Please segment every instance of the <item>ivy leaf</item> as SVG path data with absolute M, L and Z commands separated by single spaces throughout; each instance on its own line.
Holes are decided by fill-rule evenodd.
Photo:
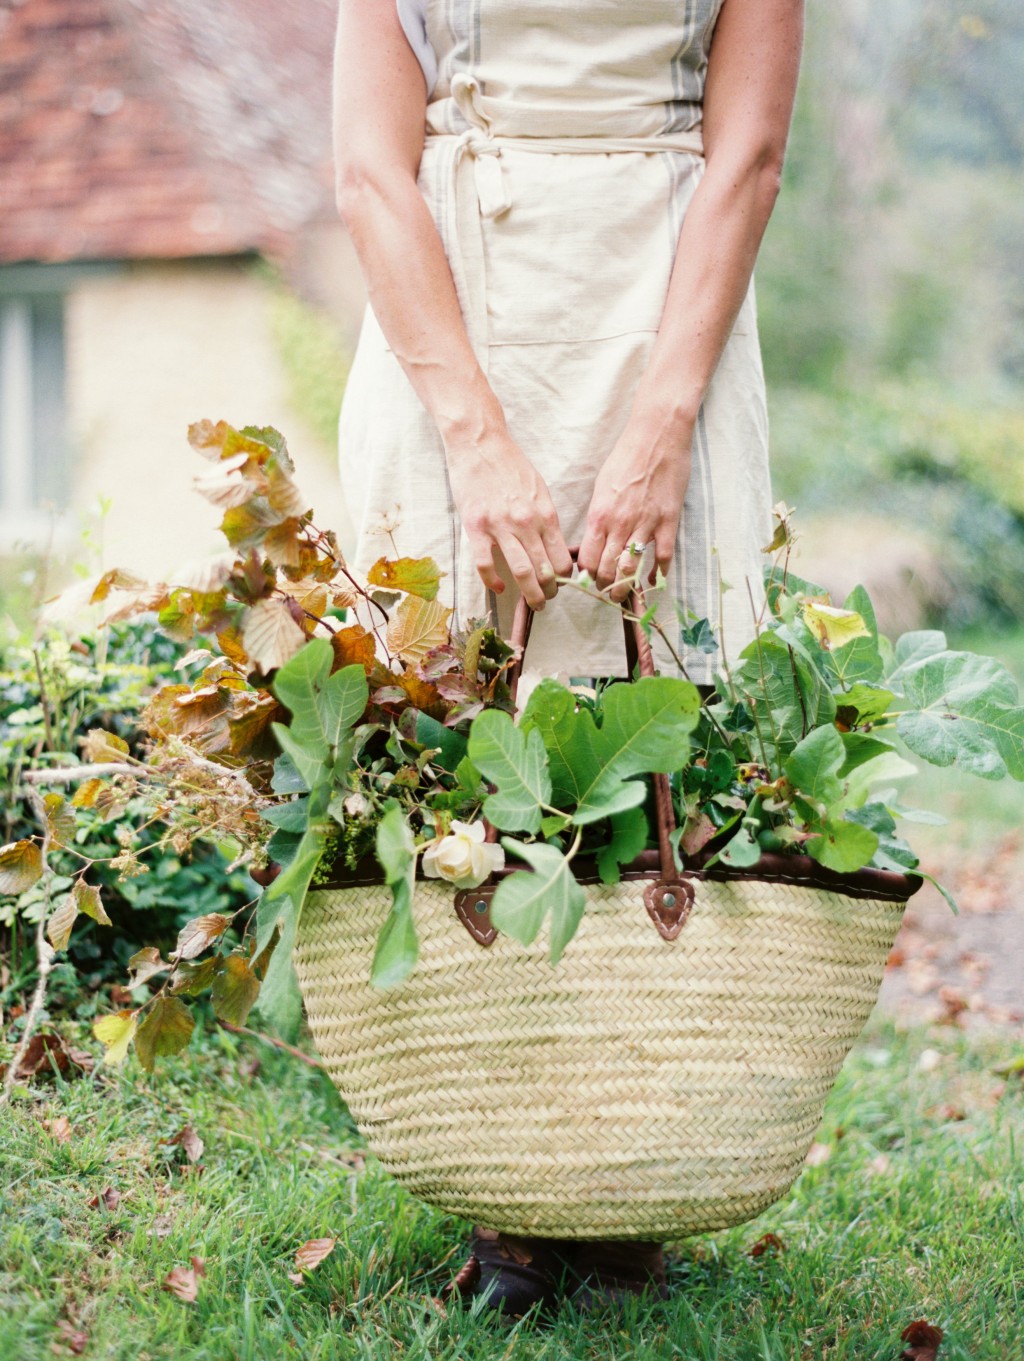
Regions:
M 405 557 L 392 561 L 382 557 L 370 569 L 367 575 L 367 582 L 372 585 L 413 595 L 428 601 L 434 600 L 437 595 L 440 579 L 443 574 L 434 560 L 429 557 L 414 559 Z
M 496 826 L 506 830 L 539 831 L 541 823 L 541 804 L 550 804 L 552 789 L 544 741 L 536 729 L 525 732 L 515 726 L 510 716 L 502 711 L 492 709 L 483 711 L 474 721 L 469 734 L 468 755 L 481 774 L 497 786 L 497 791 L 486 799 L 484 809 L 487 818 Z
M 391 803 L 378 825 L 376 837 L 376 856 L 384 872 L 385 881 L 392 894 L 392 908 L 378 937 L 371 972 L 371 985 L 383 989 L 394 987 L 403 982 L 414 968 L 418 958 L 419 944 L 412 913 L 416 851 L 412 832 L 399 804 Z
M 331 642 L 323 637 L 309 641 L 289 662 L 278 670 L 273 683 L 274 694 L 292 713 L 290 729 L 297 741 L 325 754 L 337 746 L 343 734 L 357 723 L 366 708 L 369 696 L 365 671 L 360 664 L 349 664 L 331 674 L 334 652 Z
M 171 996 L 159 996 L 154 1000 L 151 1010 L 137 1030 L 135 1037 L 135 1046 L 140 1062 L 145 1070 L 152 1071 L 157 1057 L 173 1055 L 182 1051 L 189 1043 L 194 1027 L 194 1019 L 190 1010 L 179 998 Z
M 611 885 L 618 883 L 620 879 L 619 867 L 630 862 L 646 848 L 648 834 L 647 818 L 643 808 L 638 806 L 613 815 L 610 820 L 611 828 L 611 841 L 599 849 L 596 857 L 599 874 L 603 883 Z
M 104 1045 L 105 1051 L 102 1062 L 111 1065 L 119 1065 L 126 1058 L 129 1046 L 136 1032 L 138 1023 L 136 1012 L 122 1010 L 114 1014 L 98 1017 L 92 1024 L 93 1035 Z
M 1019 707 L 1017 683 L 1007 669 L 995 659 L 966 652 L 945 651 L 925 658 L 906 671 L 903 678 L 906 701 L 915 708 L 899 714 L 896 730 L 914 753 L 938 766 L 952 765 L 984 778 L 1001 779 L 1008 773 L 1016 780 L 1024 780 L 1024 707 Z
M 527 946 L 536 938 L 546 915 L 550 911 L 550 961 L 556 964 L 576 931 L 586 906 L 586 894 L 573 875 L 569 862 L 558 848 L 542 843 L 523 843 L 510 838 L 501 838 L 505 848 L 531 864 L 532 872 L 518 871 L 502 878 L 491 899 L 491 919 L 496 928 Z
M 451 609 L 435 600 L 425 600 L 415 596 L 406 596 L 389 620 L 386 636 L 389 651 L 410 666 L 422 660 L 431 650 L 448 642 Z
M 41 877 L 43 870 L 41 849 L 34 841 L 23 839 L 0 848 L 0 894 L 20 894 L 30 887 Z
M 281 667 L 303 648 L 307 641 L 305 633 L 292 616 L 287 604 L 281 599 L 274 598 L 259 601 L 246 613 L 242 629 L 242 642 L 251 661 L 264 674 Z
M 246 959 L 238 954 L 229 954 L 222 962 L 222 966 L 213 979 L 211 991 L 211 1002 L 215 1016 L 231 1024 L 243 1026 L 260 990 L 260 983 Z

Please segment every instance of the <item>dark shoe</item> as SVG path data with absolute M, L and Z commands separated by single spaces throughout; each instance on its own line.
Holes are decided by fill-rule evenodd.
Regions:
M 667 1299 L 669 1295 L 662 1245 L 656 1242 L 621 1240 L 602 1240 L 576 1243 L 572 1261 L 572 1275 L 580 1283 L 570 1296 L 573 1302 L 583 1309 L 591 1309 L 606 1304 L 621 1304 L 628 1296 L 648 1293 L 651 1298 Z
M 483 1297 L 491 1309 L 513 1318 L 520 1318 L 535 1306 L 545 1309 L 553 1304 L 557 1298 L 569 1251 L 578 1246 L 565 1240 L 522 1237 L 478 1227 L 473 1228 L 470 1257 L 441 1296 L 443 1300 L 456 1294 L 465 1299 Z

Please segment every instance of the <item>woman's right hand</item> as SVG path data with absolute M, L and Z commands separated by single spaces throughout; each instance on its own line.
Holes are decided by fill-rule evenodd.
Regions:
M 469 440 L 448 438 L 445 445 L 452 491 L 459 515 L 472 547 L 476 567 L 485 586 L 499 594 L 505 590 L 497 559 L 502 558 L 523 596 L 534 610 L 540 610 L 557 591 L 556 577 L 572 573 L 572 562 L 546 482 L 503 426 Z

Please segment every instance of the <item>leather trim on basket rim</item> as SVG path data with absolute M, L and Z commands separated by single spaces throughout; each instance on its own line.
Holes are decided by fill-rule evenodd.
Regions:
M 727 866 L 719 862 L 704 870 L 701 856 L 688 858 L 684 863 L 683 875 L 700 880 L 754 880 L 790 883 L 834 891 L 849 897 L 901 901 L 909 899 L 922 886 L 923 878 L 912 871 L 901 873 L 867 867 L 848 873 L 832 871 L 805 855 L 763 852 L 757 864 L 742 868 Z M 378 886 L 384 882 L 381 869 L 373 855 L 359 860 L 354 870 L 336 864 L 316 886 L 318 890 Z M 660 856 L 657 850 L 647 850 L 623 868 L 621 876 L 625 880 L 647 879 L 657 881 L 660 877 Z M 573 863 L 573 874 L 582 885 L 602 883 L 595 860 L 578 857 Z M 494 878 L 522 870 L 529 871 L 525 865 L 509 862 Z M 417 858 L 417 878 L 423 878 L 422 861 Z

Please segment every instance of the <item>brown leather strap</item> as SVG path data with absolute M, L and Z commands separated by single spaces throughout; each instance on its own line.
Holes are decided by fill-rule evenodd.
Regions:
M 684 925 L 693 902 L 694 892 L 692 884 L 675 870 L 671 839 L 676 826 L 669 781 L 666 774 L 653 774 L 659 853 L 660 876 L 645 889 L 644 897 L 646 908 L 656 928 L 665 939 L 675 939 Z M 629 676 L 638 668 L 641 678 L 655 675 L 654 661 L 649 639 L 638 622 L 645 612 L 646 604 L 642 588 L 638 583 L 628 598 L 632 619 L 623 614 L 624 641 Z M 495 885 L 493 881 L 475 890 L 467 890 L 456 894 L 455 909 L 469 932 L 482 945 L 490 945 L 497 933 L 490 921 L 489 906 Z M 520 596 L 514 615 L 511 644 L 518 649 L 518 657 L 509 669 L 509 685 L 514 704 L 535 613 L 524 597 Z M 487 842 L 497 842 L 498 831 L 484 818 Z M 569 550 L 574 562 L 578 559 L 578 547 Z

